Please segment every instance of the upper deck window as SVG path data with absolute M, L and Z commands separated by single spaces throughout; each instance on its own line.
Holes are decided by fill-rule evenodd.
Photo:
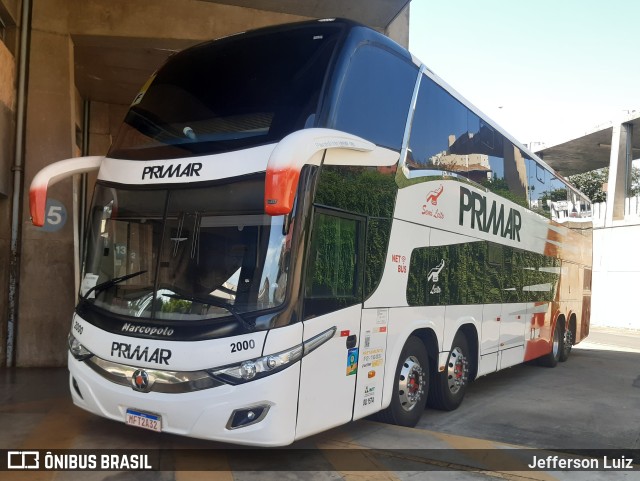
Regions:
M 399 150 L 401 145 L 412 95 L 418 73 L 418 68 L 406 60 L 382 48 L 369 45 L 364 45 L 357 49 L 350 60 L 350 64 L 336 109 L 334 128 L 360 136 L 378 145 Z
M 211 154 L 277 142 L 293 131 L 312 126 L 326 72 L 341 31 L 340 24 L 319 23 L 272 31 L 227 38 L 193 47 L 172 57 L 135 99 L 109 153 L 108 157 L 138 160 L 166 159 Z

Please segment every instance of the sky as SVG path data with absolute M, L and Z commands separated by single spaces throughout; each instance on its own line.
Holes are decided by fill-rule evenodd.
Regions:
M 599 125 L 609 125 L 634 110 L 640 114 L 640 0 L 412 0 L 410 8 L 410 31 L 409 50 L 437 75 L 524 145 L 540 143 L 551 146 L 592 131 Z

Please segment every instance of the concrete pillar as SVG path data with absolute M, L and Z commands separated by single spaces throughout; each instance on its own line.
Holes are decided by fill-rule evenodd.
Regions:
M 408 2 L 406 6 L 388 26 L 383 33 L 399 44 L 406 48 L 409 48 L 409 31 L 410 9 L 410 5 Z
M 4 43 L 0 42 L 0 267 L 0 367 L 4 364 L 6 356 L 6 335 L 8 311 L 8 295 L 10 246 L 11 232 L 11 202 L 13 191 L 13 175 L 12 168 L 14 153 L 15 121 L 15 84 L 16 64 L 15 59 Z
M 619 125 L 614 125 L 612 131 L 612 135 L 607 198 L 607 207 L 605 219 L 605 227 L 612 227 L 613 221 L 624 219 L 625 209 L 625 201 L 630 189 L 631 178 L 633 126 L 627 122 Z
M 75 140 L 75 92 L 73 76 L 73 47 L 66 22 L 67 2 L 56 0 L 34 0 L 29 75 L 25 157 L 25 189 L 22 234 L 19 298 L 19 313 L 17 327 L 16 366 L 63 366 L 66 360 L 66 341 L 74 305 L 72 191 L 71 178 L 61 182 L 49 189 L 49 197 L 62 202 L 67 209 L 67 222 L 58 232 L 46 232 L 31 225 L 28 209 L 28 186 L 35 173 L 50 163 L 71 157 L 76 153 Z

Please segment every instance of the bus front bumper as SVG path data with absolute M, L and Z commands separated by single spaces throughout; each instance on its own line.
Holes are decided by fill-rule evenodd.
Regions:
M 114 383 L 100 376 L 83 361 L 79 361 L 69 354 L 70 388 L 74 404 L 92 413 L 124 423 L 127 418 L 127 411 L 132 410 L 158 417 L 162 432 L 230 443 L 263 446 L 282 446 L 293 443 L 295 433 L 300 363 L 265 378 L 239 385 L 224 385 L 192 392 L 181 393 L 137 392 L 133 388 Z M 232 417 L 240 415 L 256 406 L 264 408 L 259 420 L 248 425 L 232 428 Z

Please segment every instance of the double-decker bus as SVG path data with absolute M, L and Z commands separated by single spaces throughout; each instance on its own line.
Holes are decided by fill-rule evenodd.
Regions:
M 415 426 L 427 405 L 451 411 L 461 403 L 471 380 L 531 359 L 551 367 L 567 359 L 573 345 L 588 335 L 591 275 L 591 226 L 588 200 L 459 95 L 406 50 L 370 28 L 343 20 L 324 20 L 260 29 L 201 44 L 174 55 L 140 89 L 107 156 L 64 160 L 48 166 L 35 176 L 30 192 L 33 223 L 44 223 L 47 185 L 67 176 L 99 168 L 87 223 L 80 293 L 69 336 L 70 389 L 75 405 L 106 418 L 157 431 L 249 445 L 281 445 L 369 415 L 404 426 Z

